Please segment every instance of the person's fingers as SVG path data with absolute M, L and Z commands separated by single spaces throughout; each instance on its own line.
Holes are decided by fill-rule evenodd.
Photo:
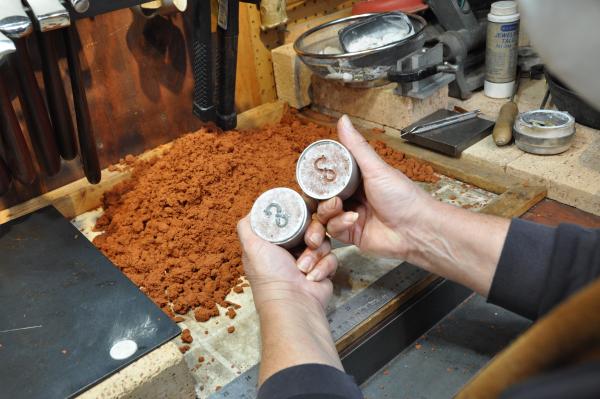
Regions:
M 359 218 L 359 213 L 355 212 L 346 212 L 331 219 L 330 219 L 327 225 L 327 232 L 334 238 L 345 243 L 350 243 L 352 239 L 352 231 L 355 225 Z
M 387 168 L 388 166 L 378 155 L 365 139 L 355 128 L 347 115 L 343 115 L 339 120 L 337 124 L 338 135 L 342 144 L 347 147 L 354 157 L 364 177 L 376 174 L 383 168 Z
M 337 269 L 338 263 L 337 257 L 333 253 L 329 253 L 329 254 L 320 260 L 305 278 L 310 281 L 318 282 L 326 278 L 331 277 L 334 275 Z
M 323 242 L 325 238 L 326 234 L 325 227 L 322 223 L 317 220 L 312 220 L 307 229 L 304 236 L 304 240 L 306 244 L 310 248 L 315 249 L 319 247 Z
M 325 226 L 330 219 L 342 213 L 343 211 L 343 204 L 342 200 L 338 197 L 334 197 L 330 199 L 319 203 L 317 210 L 317 219 Z
M 316 264 L 324 257 L 328 255 L 331 251 L 331 245 L 329 240 L 325 240 L 319 247 L 315 249 L 307 248 L 297 260 L 297 266 L 303 273 L 307 273 L 311 271 Z

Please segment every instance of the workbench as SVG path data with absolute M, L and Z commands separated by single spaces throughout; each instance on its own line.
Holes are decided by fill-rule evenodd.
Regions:
M 87 391 L 81 396 L 138 397 L 160 386 L 163 392 L 177 392 L 178 397 L 206 397 L 215 391 L 224 392 L 229 382 L 252 368 L 259 358 L 258 320 L 254 309 L 250 289 L 245 289 L 243 293 L 230 293 L 228 299 L 242 306 L 233 320 L 224 315 L 202 323 L 196 322 L 190 313 L 179 326 L 190 329 L 194 338 L 191 348 L 185 355 L 177 354 L 177 347 L 183 343 L 177 338 Z M 377 259 L 360 254 L 353 246 L 336 250 L 342 264 L 335 280 L 335 294 L 330 309 L 333 314 L 348 307 L 347 313 L 338 317 L 335 333 L 338 351 L 346 352 L 350 362 L 358 344 L 378 325 L 399 312 L 403 314 L 406 307 L 425 297 L 432 298 L 431 292 L 451 295 L 451 301 L 439 296 L 445 303 L 423 325 L 413 324 L 416 328 L 402 341 L 403 346 L 424 331 L 465 297 L 467 290 L 450 287 L 438 278 L 408 265 L 400 266 L 398 260 Z M 492 172 L 475 164 L 445 157 L 407 145 L 390 136 L 365 130 L 367 136 L 385 142 L 394 149 L 403 151 L 410 156 L 427 160 L 441 177 L 438 183 L 423 187 L 437 198 L 469 209 L 508 217 L 520 215 L 545 196 L 545 188 L 527 184 L 522 180 Z M 97 210 L 102 194 L 119 182 L 129 178 L 131 170 L 103 170 L 103 182 L 93 187 L 81 180 L 9 209 L 0 212 L 0 223 L 49 204 L 54 205 L 65 217 L 74 218 L 75 225 L 91 239 L 90 230 L 102 210 Z M 348 305 L 359 298 L 376 282 L 395 272 L 402 277 L 397 286 L 386 287 L 385 282 L 373 294 L 375 299 L 388 298 L 383 302 L 349 324 L 354 309 Z M 278 121 L 284 110 L 283 103 L 264 104 L 239 116 L 239 128 L 251 128 Z M 302 117 L 324 124 L 333 124 L 335 120 L 316 113 L 306 113 Z M 159 156 L 170 146 L 167 144 L 144 153 L 140 158 Z M 150 357 L 155 366 L 150 370 L 146 367 Z M 373 363 L 374 367 L 387 360 L 382 358 Z M 228 326 L 236 327 L 234 333 L 227 333 Z M 201 355 L 205 361 L 198 362 Z
M 246 289 L 243 294 L 230 293 L 229 299 L 242 305 L 235 320 L 222 316 L 201 324 L 188 317 L 179 326 L 190 328 L 194 337 L 192 348 L 183 356 L 176 351 L 181 341 L 177 338 L 84 393 L 82 397 L 105 395 L 109 397 L 141 397 L 159 386 L 166 392 L 179 392 L 180 397 L 207 397 L 250 368 L 258 361 L 259 351 L 258 322 L 252 302 L 250 290 Z M 494 166 L 482 165 L 476 160 L 448 158 L 404 143 L 390 135 L 373 133 L 366 129 L 364 133 L 412 156 L 430 161 L 437 172 L 450 177 L 442 177 L 440 183 L 425 188 L 439 199 L 464 207 L 506 217 L 520 216 L 545 195 L 545 189 L 498 171 Z M 68 218 L 75 218 L 74 223 L 86 234 L 102 210 L 96 210 L 103 192 L 130 176 L 130 171 L 114 171 L 104 170 L 102 184 L 93 187 L 81 180 L 4 211 L 0 211 L 0 223 L 49 204 L 54 205 Z M 448 306 L 461 301 L 469 295 L 466 290 L 449 285 L 434 276 L 427 276 L 401 292 L 365 320 L 339 337 L 337 347 L 351 363 L 353 353 L 358 353 L 365 338 L 391 318 L 403 317 L 420 296 L 431 297 L 430 292 L 445 293 L 453 297 Z M 332 308 L 336 309 L 356 297 L 373 282 L 397 268 L 399 261 L 369 258 L 350 247 L 337 250 L 342 265 L 335 282 L 336 288 Z M 240 116 L 240 128 L 255 127 L 277 120 L 281 115 L 283 107 L 281 103 L 273 103 L 256 108 Z M 305 117 L 330 125 L 334 120 L 313 112 L 307 112 Z M 167 144 L 145 153 L 142 158 L 158 156 L 170 146 Z M 429 326 L 450 311 L 450 306 L 436 319 L 427 320 L 424 326 Z M 408 346 L 415 337 L 407 335 L 401 343 Z M 226 328 L 232 324 L 237 332 L 228 335 Z M 192 371 L 194 379 L 190 381 L 188 369 Z M 204 363 L 198 363 L 199 355 L 204 357 Z M 148 361 L 155 366 L 148 370 Z M 410 323 L 410 319 L 402 319 L 404 323 Z M 382 365 L 374 361 L 373 367 Z M 420 334 L 426 331 L 414 330 Z

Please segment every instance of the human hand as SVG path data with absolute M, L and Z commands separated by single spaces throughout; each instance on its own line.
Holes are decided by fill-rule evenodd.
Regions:
M 333 275 L 337 268 L 337 259 L 331 251 L 329 240 L 321 240 L 320 244 L 312 248 L 308 248 L 303 252 L 302 257 L 313 260 L 313 273 L 305 275 L 295 266 L 296 260 L 287 250 L 260 238 L 253 232 L 250 226 L 249 215 L 238 223 L 238 233 L 243 251 L 243 262 L 246 275 L 251 285 L 256 307 L 259 311 L 268 302 L 284 300 L 302 300 L 302 298 L 315 299 L 320 305 L 324 309 L 332 295 L 332 283 L 327 277 Z
M 337 128 L 340 140 L 354 156 L 362 174 L 363 186 L 354 196 L 343 203 L 341 199 L 336 197 L 320 203 L 317 212 L 317 220 L 313 220 L 305 235 L 305 241 L 310 248 L 316 248 L 322 245 L 326 231 L 335 239 L 358 246 L 361 250 L 382 256 L 408 259 L 414 247 L 414 233 L 421 217 L 435 206 L 436 202 L 401 172 L 388 165 L 382 160 L 359 132 L 355 129 L 347 116 L 343 116 L 338 122 Z M 302 261 L 302 256 L 298 262 L 299 268 Z

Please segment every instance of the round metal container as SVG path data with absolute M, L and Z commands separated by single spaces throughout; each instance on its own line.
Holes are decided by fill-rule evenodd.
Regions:
M 265 240 L 288 249 L 290 249 L 300 244 L 303 240 L 304 234 L 311 220 L 309 207 L 301 195 L 289 188 L 275 188 L 267 191 L 260 195 L 255 202 L 250 213 L 250 221 L 251 227 L 255 234 Z
M 415 29 L 415 35 L 376 48 L 353 52 L 345 52 L 340 41 L 339 32 L 355 23 L 365 21 L 376 14 L 363 14 L 337 19 L 309 29 L 297 38 L 294 44 L 294 48 L 299 57 L 314 73 L 323 78 L 342 82 L 355 86 L 369 86 L 375 84 L 385 84 L 388 71 L 394 67 L 399 59 L 423 47 L 426 40 L 425 29 L 427 22 L 421 17 L 417 15 L 407 15 Z
M 296 165 L 296 180 L 305 194 L 312 198 L 319 200 L 325 200 L 337 196 L 344 200 L 350 197 L 356 190 L 360 183 L 360 172 L 355 160 L 348 149 L 338 142 L 333 140 L 320 140 L 309 145 L 302 153 Z
M 527 112 L 521 113 L 517 118 L 514 125 L 514 134 L 517 147 L 524 151 L 535 154 L 546 155 L 551 155 L 561 153 L 567 150 L 570 146 L 574 136 L 575 130 L 575 119 L 567 112 L 551 110 L 534 110 Z

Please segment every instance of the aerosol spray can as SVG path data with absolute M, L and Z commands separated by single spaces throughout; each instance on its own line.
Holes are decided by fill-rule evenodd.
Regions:
M 265 240 L 288 249 L 292 249 L 302 243 L 304 235 L 311 220 L 312 211 L 316 210 L 316 202 L 305 198 L 295 191 L 289 188 L 280 187 L 268 190 L 259 196 L 255 202 L 250 213 L 250 222 L 253 232 L 261 238 Z
M 301 155 L 296 165 L 296 179 L 303 192 L 308 196 L 317 200 L 324 200 L 338 196 L 343 200 L 349 198 L 357 189 L 361 180 L 358 165 L 348 149 L 338 142 L 333 140 L 319 140 L 308 146 Z
M 496 98 L 508 98 L 512 96 L 514 89 L 516 77 L 518 50 L 519 24 L 520 15 L 517 10 L 517 5 L 515 1 L 499 1 L 492 4 L 488 17 L 486 51 L 486 73 L 484 85 L 484 94 L 489 97 Z

